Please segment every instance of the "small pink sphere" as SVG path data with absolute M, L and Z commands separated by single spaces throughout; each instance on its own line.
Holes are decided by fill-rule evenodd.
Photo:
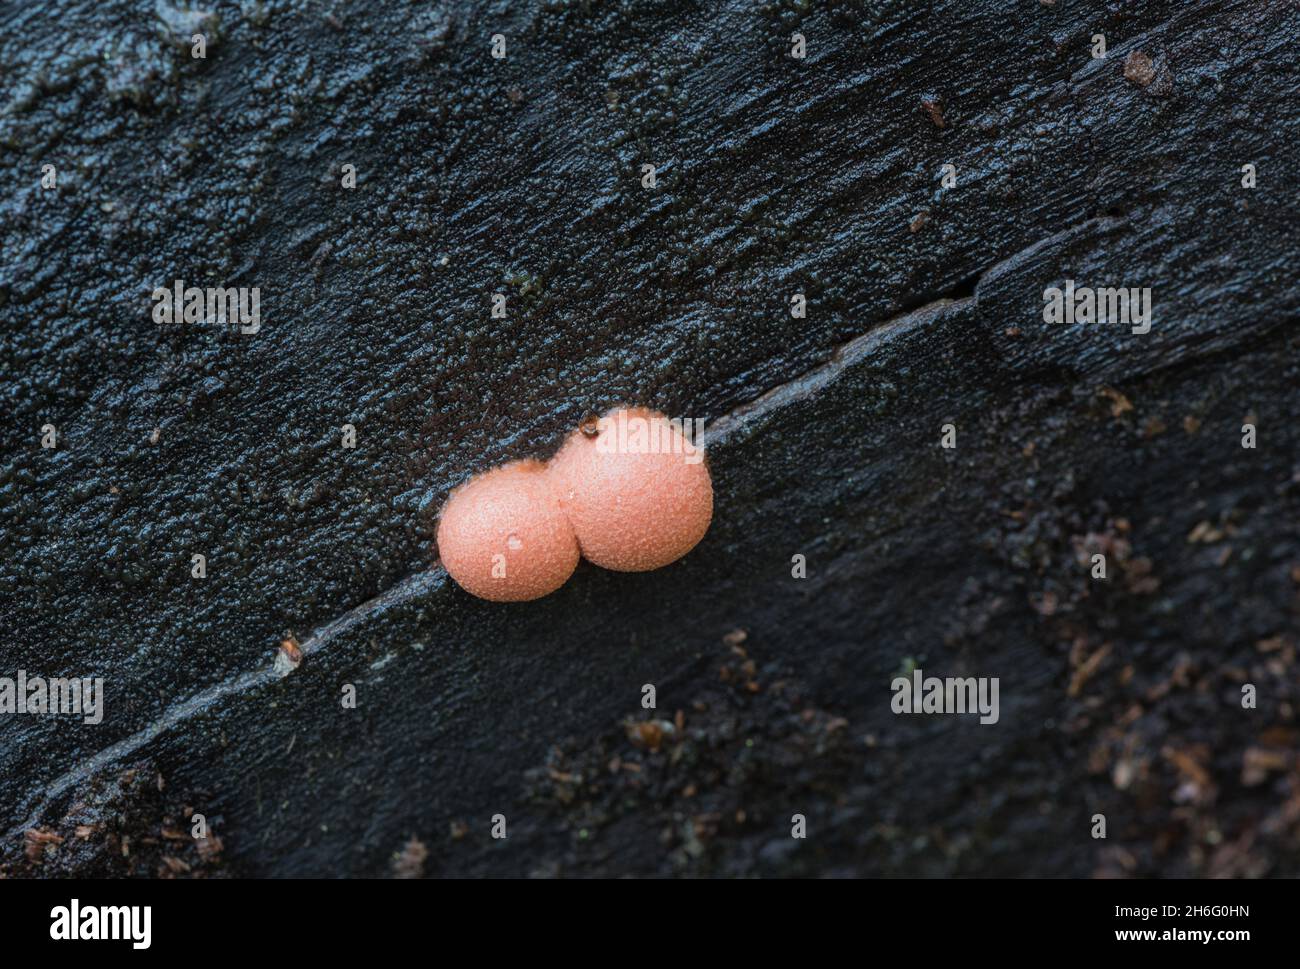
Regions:
M 447 572 L 463 589 L 478 597 L 498 602 L 535 600 L 556 590 L 571 576 L 579 560 L 579 549 L 574 532 L 548 485 L 542 464 L 528 460 L 515 462 L 478 475 L 455 490 L 444 507 L 437 530 L 438 553 Z
M 567 440 L 546 469 L 551 487 L 572 526 L 583 555 L 594 564 L 615 571 L 648 571 L 668 564 L 687 554 L 706 533 L 712 518 L 713 490 L 703 451 L 692 444 L 681 430 L 661 414 L 642 408 L 618 408 L 591 426 L 577 429 Z

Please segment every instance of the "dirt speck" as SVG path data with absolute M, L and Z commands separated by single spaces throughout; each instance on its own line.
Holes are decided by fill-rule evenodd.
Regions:
M 1144 52 L 1136 49 L 1126 57 L 1123 63 L 1123 71 L 1125 79 L 1143 88 L 1147 87 L 1155 80 L 1156 74 L 1154 63 L 1151 57 Z
M 417 838 L 411 837 L 400 851 L 394 853 L 392 861 L 392 869 L 394 877 L 400 879 L 415 879 L 423 876 L 425 864 L 429 853 L 425 844 Z
M 942 99 L 937 98 L 924 98 L 920 104 L 921 110 L 925 113 L 937 128 L 942 129 L 946 127 L 946 121 L 944 115 Z

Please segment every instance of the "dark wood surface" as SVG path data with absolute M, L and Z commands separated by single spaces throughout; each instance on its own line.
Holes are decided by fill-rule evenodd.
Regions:
M 0 8 L 0 399 L 0 672 L 105 677 L 105 719 L 0 717 L 0 869 L 11 874 L 771 874 L 1300 875 L 1296 641 L 1300 576 L 1300 395 L 1297 5 L 1279 0 L 1002 2 L 213 4 L 206 61 L 189 57 L 190 16 L 177 6 L 63 1 Z M 717 504 L 711 533 L 680 565 L 621 576 L 583 565 L 562 591 L 536 604 L 501 606 L 469 599 L 437 568 L 433 523 L 449 488 L 507 458 L 546 455 L 584 414 L 624 400 L 707 421 Z M 250 337 L 153 322 L 150 292 L 175 281 L 261 288 L 262 329 Z M 890 679 L 914 665 L 930 674 L 1000 677 L 1001 721 L 892 715 Z M 1043 322 L 1043 292 L 1065 283 L 1152 288 L 1153 328 Z M 654 753 L 636 729 L 643 683 L 656 684 L 660 718 L 683 721 Z M 196 809 L 213 819 L 220 852 L 164 838 Z M 305 656 L 287 676 L 275 658 L 290 633 Z M 1104 584 L 1081 564 L 1095 547 L 1110 555 Z M 791 814 L 807 815 L 809 838 L 789 838 Z M 208 578 L 189 577 L 194 552 L 208 556 Z M 792 293 L 807 294 L 807 318 L 790 318 Z M 807 37 L 806 59 L 788 56 L 793 32 Z M 490 317 L 495 292 L 508 294 L 506 320 Z M 39 447 L 44 424 L 58 427 L 58 449 Z M 957 426 L 957 449 L 939 448 L 944 423 Z M 1242 684 L 1257 686 L 1258 708 L 1241 709 Z M 488 836 L 496 813 L 508 817 L 506 841 Z M 39 187 L 45 163 L 58 169 L 58 190 Z M 358 709 L 340 708 L 343 684 L 356 685 Z M 1258 448 L 1240 446 L 1246 421 L 1258 425 Z M 343 423 L 357 427 L 356 450 L 339 446 Z M 807 579 L 791 578 L 792 555 L 807 556 Z

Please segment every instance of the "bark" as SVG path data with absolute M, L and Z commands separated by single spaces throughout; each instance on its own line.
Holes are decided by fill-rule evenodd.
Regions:
M 251 875 L 449 873 L 1300 875 L 1295 653 L 1300 573 L 1300 404 L 1295 3 L 1243 0 L 1196 2 L 545 2 L 439 5 L 216 3 L 208 7 L 54 1 L 0 9 L 2 241 L 0 675 L 104 676 L 107 693 L 101 725 L 63 717 L 0 716 L 0 855 L 8 872 L 159 873 L 162 858 L 122 867 L 110 840 L 205 811 L 224 846 L 189 869 Z M 625 576 L 583 566 L 564 589 L 539 603 L 504 607 L 469 599 L 438 568 L 432 539 L 440 502 L 466 476 L 512 458 L 547 455 L 583 415 L 626 400 L 707 422 L 718 510 L 709 536 L 679 566 Z M 890 681 L 916 666 L 928 675 L 1000 677 L 1000 722 L 892 714 Z M 175 282 L 260 289 L 260 331 L 154 322 L 152 292 Z M 1113 322 L 1046 323 L 1044 291 L 1075 284 L 1152 290 L 1150 333 Z M 100 827 L 32 851 L 30 831 L 71 831 L 82 810 Z M 168 793 L 145 802 L 136 778 L 158 775 Z M 788 837 L 794 813 L 806 815 L 808 839 Z M 645 683 L 658 689 L 653 717 L 639 705 Z M 1095 552 L 1108 556 L 1107 580 L 1089 576 Z M 508 818 L 506 842 L 490 838 L 493 814 Z

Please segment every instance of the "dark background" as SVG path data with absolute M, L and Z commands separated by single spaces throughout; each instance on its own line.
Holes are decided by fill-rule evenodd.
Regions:
M 105 676 L 105 722 L 14 716 L 0 721 L 0 871 L 12 875 L 781 874 L 1300 875 L 1296 638 L 1300 561 L 1298 118 L 1300 11 L 1290 2 L 814 2 L 210 3 L 53 2 L 0 5 L 0 401 L 0 674 Z M 437 569 L 433 527 L 444 495 L 468 475 L 514 457 L 545 456 L 583 415 L 625 400 L 708 421 L 717 505 L 711 533 L 683 562 L 652 574 L 618 575 L 584 565 L 562 590 L 540 603 L 502 606 L 470 599 Z M 252 337 L 152 322 L 150 292 L 181 278 L 188 285 L 260 286 L 262 330 Z M 915 665 L 930 675 L 1000 677 L 1001 721 L 892 715 L 889 681 Z M 1153 329 L 1043 323 L 1043 290 L 1065 281 L 1153 289 Z M 657 685 L 659 724 L 639 726 L 643 683 Z M 220 838 L 199 848 L 186 835 L 197 810 Z M 301 642 L 302 664 L 274 667 L 287 635 Z M 1088 578 L 1092 551 L 1108 554 L 1109 579 Z M 208 34 L 207 60 L 189 57 L 193 31 Z M 509 295 L 507 319 L 490 318 L 492 293 Z M 807 816 L 809 838 L 789 838 L 791 814 Z M 807 319 L 790 318 L 793 292 L 808 294 Z M 189 577 L 194 552 L 208 556 L 208 579 Z M 807 37 L 807 59 L 788 57 L 794 31 Z M 957 450 L 938 447 L 946 422 L 958 426 Z M 1258 709 L 1241 709 L 1241 684 L 1257 686 Z M 1240 447 L 1245 421 L 1258 425 L 1258 449 Z M 40 449 L 43 424 L 59 428 L 58 449 Z M 657 165 L 658 188 L 641 188 L 641 164 Z M 39 187 L 45 163 L 57 166 L 58 190 Z M 939 189 L 943 164 L 957 166 L 957 188 Z M 508 839 L 488 835 L 496 813 L 508 817 Z M 339 446 L 343 423 L 357 427 L 357 449 Z M 507 36 L 507 59 L 489 57 L 496 32 Z

